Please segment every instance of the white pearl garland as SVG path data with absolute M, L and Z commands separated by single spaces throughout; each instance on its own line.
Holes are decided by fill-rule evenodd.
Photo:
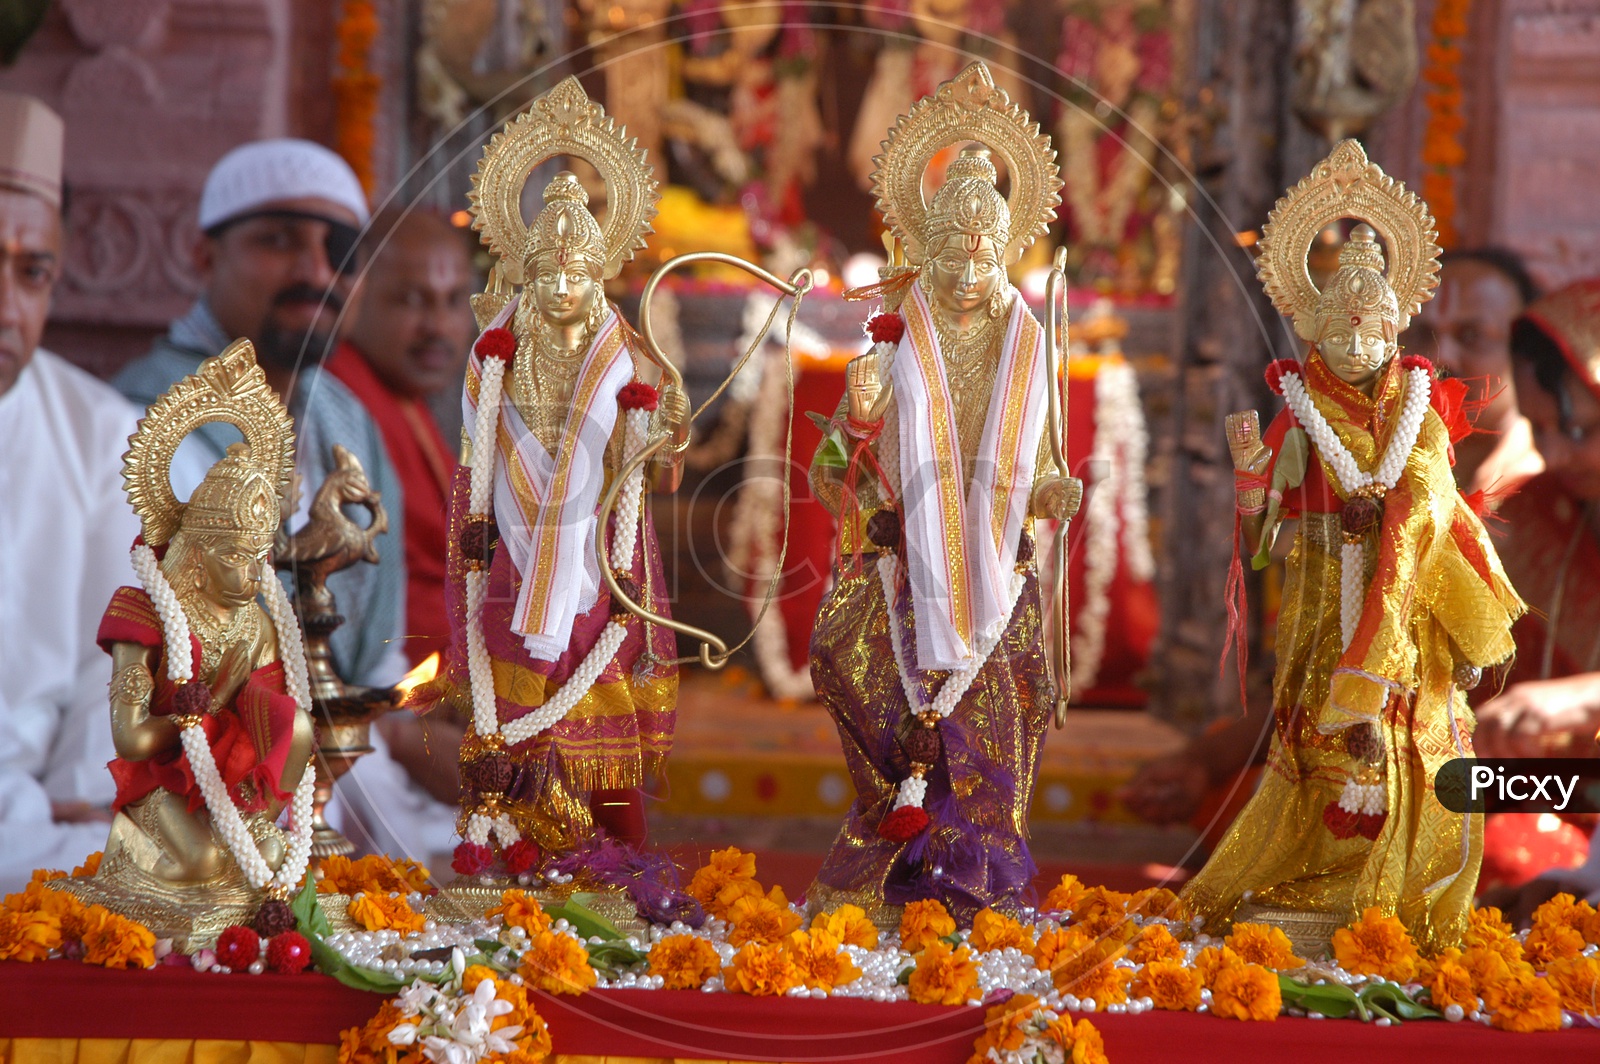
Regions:
M 215 827 L 253 890 L 271 889 L 279 893 L 292 893 L 305 875 L 311 851 L 314 774 L 308 765 L 292 798 L 286 853 L 276 874 L 267 864 L 222 779 L 203 727 L 197 722 L 180 730 L 180 740 Z M 193 680 L 190 628 L 187 616 L 149 546 L 140 542 L 132 549 L 132 564 L 162 623 L 168 677 L 181 683 Z M 284 667 L 290 693 L 303 713 L 311 710 L 308 673 L 300 631 L 284 589 L 275 576 L 268 574 L 263 581 L 269 612 L 278 636 L 279 658 Z
M 1003 637 L 1007 625 L 999 625 L 993 632 L 978 638 L 973 658 L 960 668 L 947 676 L 928 708 L 944 720 L 950 716 Z M 895 598 L 894 579 L 897 556 L 884 551 L 877 556 L 876 568 L 882 585 L 893 652 L 908 707 L 914 713 L 919 713 L 920 690 L 910 677 L 905 661 L 900 632 L 894 609 Z M 912 775 L 900 783 L 893 808 L 922 807 L 927 782 Z M 1014 610 L 1025 581 L 1024 573 L 1013 572 L 1007 596 L 1007 618 Z
M 627 634 L 622 620 L 609 621 L 586 656 L 553 697 L 532 712 L 504 724 L 499 720 L 492 669 L 482 625 L 482 612 L 487 596 L 489 573 L 476 568 L 466 573 L 468 666 L 474 730 L 484 740 L 498 737 L 508 746 L 516 746 L 536 736 L 566 716 L 589 691 L 618 652 Z M 469 511 L 472 517 L 486 521 L 489 511 L 498 448 L 497 439 L 505 361 L 487 357 L 483 362 L 475 421 L 475 444 L 471 469 Z M 643 502 L 643 467 L 639 468 L 622 484 L 609 558 L 613 570 L 630 570 L 636 553 Z M 464 836 L 474 845 L 487 846 L 491 834 L 505 847 L 520 841 L 520 833 L 508 816 L 470 813 Z M 638 408 L 625 411 L 624 455 L 634 455 L 642 448 L 648 432 L 649 412 Z

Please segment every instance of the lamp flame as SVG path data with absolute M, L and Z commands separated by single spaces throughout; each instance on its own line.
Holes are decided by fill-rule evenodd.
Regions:
M 403 699 L 416 688 L 435 679 L 440 671 L 441 654 L 435 651 L 415 666 L 395 685 L 395 689 Z

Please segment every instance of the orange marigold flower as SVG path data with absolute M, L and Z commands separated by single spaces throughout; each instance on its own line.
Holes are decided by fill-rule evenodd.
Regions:
M 686 890 L 710 912 L 716 914 L 719 893 L 731 883 L 738 881 L 749 881 L 754 879 L 756 872 L 756 864 L 754 855 L 742 851 L 734 846 L 711 854 L 706 865 L 696 870 Z
M 912 1001 L 928 1004 L 961 1005 L 980 996 L 977 984 L 977 965 L 971 952 L 964 945 L 954 950 L 944 942 L 935 940 L 924 948 L 918 956 L 915 969 L 909 977 L 909 996 Z
M 1077 928 L 1054 928 L 1041 933 L 1038 937 L 1031 952 L 1038 968 L 1044 971 L 1050 971 L 1069 963 L 1077 956 L 1093 948 L 1096 942 L 1096 938 Z
M 955 932 L 957 924 L 941 902 L 935 899 L 908 902 L 903 911 L 899 930 L 902 949 L 911 954 L 920 953 L 934 942 Z
M 1535 931 L 1546 927 L 1560 926 L 1570 928 L 1584 935 L 1590 930 L 1590 924 L 1596 914 L 1595 908 L 1586 901 L 1578 901 L 1569 893 L 1559 893 L 1538 907 L 1533 913 L 1532 924 Z
M 31 873 L 30 883 L 38 883 L 47 882 L 51 880 L 68 878 L 68 873 L 62 870 L 46 869 L 36 869 Z
M 1430 977 L 1426 981 L 1434 1008 L 1442 1010 L 1453 1004 L 1461 1006 L 1466 1012 L 1477 1008 L 1477 997 L 1471 972 L 1456 961 L 1445 960 L 1436 962 Z
M 1486 989 L 1484 997 L 1492 1010 L 1491 1023 L 1495 1028 L 1515 1032 L 1552 1031 L 1561 1029 L 1561 995 L 1548 981 L 1528 973 L 1516 973 Z
M 1025 994 L 1016 994 L 1003 1002 L 986 1010 L 984 1030 L 974 1044 L 973 1053 L 966 1064 L 987 1064 L 991 1048 L 1003 1053 L 1019 1049 L 1028 1037 L 1027 1025 L 1040 1006 L 1038 997 Z
M 724 984 L 729 991 L 756 996 L 768 996 L 781 995 L 802 984 L 803 976 L 793 961 L 787 942 L 768 943 L 751 941 L 738 951 L 730 964 L 723 969 Z
M 1060 911 L 1075 910 L 1086 891 L 1086 889 L 1076 876 L 1071 874 L 1064 874 L 1057 885 L 1050 890 L 1043 902 L 1041 908 L 1047 911 Z
M 1535 925 L 1523 941 L 1523 950 L 1528 960 L 1538 970 L 1544 970 L 1554 961 L 1579 956 L 1587 943 L 1579 930 L 1564 924 Z
M 1227 967 L 1218 972 L 1212 991 L 1211 1011 L 1218 1016 L 1241 1020 L 1264 1021 L 1276 1020 L 1282 1009 L 1281 991 L 1278 976 L 1260 965 L 1248 964 L 1240 966 Z
M 1245 962 L 1228 946 L 1221 947 L 1208 947 L 1200 951 L 1194 958 L 1193 966 L 1200 974 L 1206 987 L 1215 988 L 1217 978 L 1223 970 L 1242 966 Z
M 530 947 L 523 955 L 519 970 L 527 985 L 551 993 L 579 994 L 596 984 L 596 975 L 588 960 L 588 953 L 583 945 L 570 935 L 547 931 L 535 935 Z
M 800 926 L 801 916 L 785 905 L 760 895 L 740 899 L 729 912 L 727 918 L 731 925 L 728 936 L 729 943 L 738 947 L 750 942 L 774 943 L 780 941 Z
M 1071 922 L 1075 924 L 1103 921 L 1107 916 L 1114 916 L 1117 922 L 1126 916 L 1128 903 L 1133 899 L 1131 894 L 1115 891 L 1102 886 L 1088 889 L 1080 896 L 1078 905 L 1074 908 Z
M 1137 973 L 1131 987 L 1133 995 L 1150 998 L 1157 1009 L 1193 1012 L 1200 1005 L 1203 980 L 1199 972 L 1177 960 L 1157 959 L 1146 963 Z
M 1591 956 L 1562 959 L 1552 962 L 1547 971 L 1547 981 L 1559 993 L 1563 1008 L 1587 1017 L 1600 1016 L 1600 957 Z
M 652 948 L 649 954 L 649 974 L 664 977 L 664 989 L 698 989 L 710 978 L 720 973 L 721 963 L 717 950 L 706 939 L 690 934 L 664 936 Z
M 1484 958 L 1488 956 L 1497 957 L 1509 972 L 1533 971 L 1524 954 L 1521 944 L 1514 938 L 1490 938 L 1480 945 L 1471 947 L 1462 955 L 1461 963 L 1472 972 L 1481 992 L 1483 983 L 1477 973 L 1480 968 L 1491 978 L 1494 970 Z
M 351 899 L 347 911 L 350 918 L 367 931 L 393 929 L 405 934 L 422 932 L 425 922 L 424 916 L 413 911 L 404 897 L 377 893 L 361 892 Z
M 501 905 L 487 911 L 488 916 L 500 915 L 506 927 L 521 927 L 531 935 L 550 929 L 551 921 L 536 897 L 520 889 L 510 889 L 503 892 Z
M 1452 947 L 1448 947 L 1441 950 L 1431 958 L 1424 957 L 1419 960 L 1416 977 L 1417 982 L 1425 984 L 1431 983 L 1440 965 L 1446 962 L 1459 963 L 1462 954 L 1462 950 Z
M 875 949 L 879 941 L 879 931 L 860 907 L 846 903 L 832 912 L 816 915 L 811 926 L 813 930 L 820 927 L 826 930 L 843 944 L 858 946 L 865 949 Z
M 397 1046 L 389 1042 L 388 1033 L 401 1023 L 410 1022 L 393 1003 L 385 1001 L 364 1026 L 342 1030 L 338 1058 L 339 1064 L 426 1064 L 421 1045 Z
M 719 890 L 706 910 L 712 915 L 727 919 L 734 906 L 742 899 L 760 899 L 766 897 L 760 884 L 752 879 L 738 879 L 730 881 Z
M 795 931 L 788 936 L 790 956 L 808 988 L 829 991 L 856 981 L 863 974 L 855 965 L 850 955 L 842 950 L 840 941 L 825 928 L 815 926 L 809 931 Z
M 54 913 L 42 910 L 22 911 L 0 910 L 0 960 L 36 961 L 45 959 L 62 944 L 61 922 Z
M 1126 904 L 1126 911 L 1131 914 L 1172 919 L 1184 919 L 1187 913 L 1187 908 L 1176 893 L 1166 887 L 1153 887 L 1141 890 L 1133 894 Z
M 353 861 L 344 855 L 334 855 L 322 859 L 318 867 L 320 877 L 317 883 L 317 892 L 355 895 L 360 893 L 407 894 L 428 889 L 430 874 L 426 868 L 411 859 L 395 860 L 383 855 L 370 855 Z
M 1126 1001 L 1128 984 L 1135 973 L 1130 969 L 1116 967 L 1115 963 L 1125 952 L 1121 943 L 1114 939 L 1089 940 L 1086 944 L 1064 949 L 1053 958 L 1051 968 L 1054 984 L 1059 991 L 1072 994 L 1080 998 L 1093 998 L 1098 1007 Z
M 1146 925 L 1134 940 L 1128 955 L 1131 960 L 1140 964 L 1147 964 L 1155 960 L 1170 961 L 1182 960 L 1182 946 L 1172 935 L 1168 928 L 1159 924 Z
M 1349 927 L 1339 929 L 1333 936 L 1334 953 L 1340 966 L 1351 973 L 1376 975 L 1403 983 L 1412 981 L 1416 973 L 1419 955 L 1409 933 L 1397 917 L 1383 915 L 1378 906 L 1367 907 L 1360 919 Z
M 1293 946 L 1281 929 L 1272 925 L 1249 923 L 1236 923 L 1225 941 L 1226 946 L 1234 951 L 1243 961 L 1276 970 L 1285 970 L 1303 967 L 1307 962 L 1294 954 Z
M 1028 951 L 1034 944 L 1035 936 L 1032 930 L 1014 919 L 996 912 L 988 907 L 975 914 L 968 942 L 972 949 L 982 952 L 998 950 L 1010 947 Z
M 1503 954 L 1493 949 L 1480 947 L 1466 950 L 1456 962 L 1468 973 L 1472 980 L 1475 990 L 1480 994 L 1484 994 L 1485 988 L 1509 977 L 1513 969 Z M 1517 965 L 1531 972 L 1531 967 L 1519 959 Z
M 76 867 L 72 873 L 72 878 L 82 878 L 92 876 L 96 874 L 103 858 L 103 851 L 98 851 L 91 854 L 84 860 L 83 864 Z
M 1074 1021 L 1064 1016 L 1050 1023 L 1044 1032 L 1044 1036 L 1062 1048 L 1064 1059 L 1074 1064 L 1109 1064 L 1101 1034 L 1087 1018 Z
M 81 935 L 85 963 L 120 969 L 153 967 L 155 963 L 154 950 L 156 940 L 152 932 L 143 925 L 97 906 L 90 908 L 90 918 Z

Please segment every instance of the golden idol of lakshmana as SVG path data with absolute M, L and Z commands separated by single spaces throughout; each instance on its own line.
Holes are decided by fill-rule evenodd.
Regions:
M 649 165 L 632 140 L 569 78 L 538 100 L 491 140 L 473 182 L 476 224 L 496 263 L 489 291 L 475 301 L 484 328 L 470 357 L 464 402 L 471 456 L 454 490 L 449 567 L 458 651 L 454 687 L 470 697 L 471 725 L 461 748 L 462 814 L 454 868 L 464 876 L 499 880 L 535 874 L 606 839 L 633 845 L 643 840 L 642 783 L 661 766 L 670 745 L 677 684 L 674 635 L 633 615 L 609 590 L 597 568 L 601 549 L 627 597 L 658 613 L 665 611 L 661 554 L 646 507 L 647 480 L 675 487 L 688 427 L 687 404 L 672 368 L 658 365 L 670 382 L 659 391 L 639 378 L 651 365 L 632 331 L 606 297 L 604 285 L 644 243 L 658 196 Z M 532 169 L 555 156 L 590 162 L 606 185 L 604 224 L 590 211 L 588 194 L 572 172 L 560 172 L 543 188 L 543 205 L 530 227 L 522 219 L 520 199 Z M 664 453 L 622 478 L 612 517 L 602 522 L 601 501 L 629 457 L 662 432 L 672 438 Z
M 1262 438 L 1253 412 L 1229 416 L 1227 425 L 1245 543 L 1263 566 L 1281 519 L 1299 514 L 1278 620 L 1273 739 L 1261 786 L 1183 897 L 1214 934 L 1240 919 L 1277 923 L 1302 947 L 1320 953 L 1334 930 L 1373 908 L 1400 919 L 1425 952 L 1458 945 L 1466 930 L 1482 854 L 1482 816 L 1446 810 L 1434 792 L 1435 774 L 1447 760 L 1471 755 L 1472 717 L 1465 694 L 1488 668 L 1512 656 L 1511 623 L 1524 611 L 1476 514 L 1458 492 L 1450 472 L 1452 440 L 1465 434 L 1459 382 L 1437 379 L 1426 359 L 1399 355 L 1397 337 L 1437 283 L 1438 257 L 1433 221 L 1424 203 L 1368 160 L 1358 143 L 1348 139 L 1280 202 L 1265 229 L 1258 269 L 1266 291 L 1311 348 L 1303 361 L 1282 360 L 1269 367 L 1268 382 L 1287 404 Z M 1319 292 L 1307 272 L 1307 253 L 1316 234 L 1340 218 L 1358 221 L 1340 252 L 1338 269 Z
M 266 917 L 262 907 L 279 907 L 262 926 L 286 919 L 285 903 L 305 876 L 310 855 L 313 734 L 307 673 L 298 624 L 269 560 L 294 460 L 290 417 L 265 381 L 248 341 L 240 341 L 178 383 L 152 405 L 130 442 L 124 469 L 128 495 L 143 527 L 131 555 L 141 586 L 118 589 L 105 613 L 97 639 L 113 660 L 110 706 L 116 758 L 109 766 L 116 783 L 115 814 L 102 860 L 93 878 L 59 881 L 60 888 L 127 915 L 191 950 L 210 945 L 224 927 Z M 176 500 L 168 479 L 172 456 L 185 434 L 216 420 L 234 424 L 245 436 L 210 470 L 186 503 Z M 287 832 L 276 825 L 284 808 L 291 807 Z
M 1051 339 L 1007 278 L 1007 271 L 1052 219 L 1061 181 L 1048 137 L 993 81 L 983 64 L 974 64 L 914 107 L 890 132 L 873 179 L 881 210 L 907 261 L 883 270 L 883 311 L 868 323 L 874 347 L 847 367 L 847 390 L 811 470 L 815 493 L 839 515 L 841 530 L 834 585 L 821 604 L 812 642 L 812 673 L 819 698 L 837 724 L 857 797 L 808 897 L 819 910 L 857 903 L 885 924 L 909 901 L 937 898 L 964 922 L 986 906 L 1015 913 L 1031 903 L 1034 867 L 1027 843 L 1027 815 L 1052 706 L 1067 696 L 1047 652 L 1033 536 L 1035 518 L 1068 519 L 1076 508 L 1078 482 L 1059 476 L 1050 456 Z M 935 155 L 958 151 L 930 204 L 922 198 L 924 174 Z M 997 158 L 1006 166 L 1011 198 L 997 191 Z

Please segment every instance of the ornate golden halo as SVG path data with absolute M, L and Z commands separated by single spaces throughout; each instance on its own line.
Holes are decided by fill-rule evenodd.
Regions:
M 568 77 L 512 120 L 490 140 L 474 174 L 469 195 L 475 228 L 497 261 L 500 274 L 508 283 L 522 284 L 522 257 L 530 228 L 520 208 L 523 190 L 534 168 L 555 156 L 572 156 L 585 160 L 597 170 L 607 187 L 606 218 L 601 226 L 606 246 L 605 278 L 613 278 L 634 254 L 645 247 L 659 199 L 658 186 L 644 150 L 600 106 L 589 99 L 576 78 Z
M 1400 313 L 1401 330 L 1437 287 L 1440 250 L 1434 220 L 1424 201 L 1369 160 L 1361 145 L 1352 138 L 1340 142 L 1328 157 L 1276 203 L 1263 230 L 1257 273 L 1276 309 L 1292 318 L 1298 336 L 1312 342 L 1313 312 L 1320 294 L 1308 272 L 1307 257 L 1313 241 L 1327 225 L 1344 218 L 1354 218 L 1373 226 L 1385 244 L 1388 267 L 1387 278 L 1396 295 Z
M 1005 261 L 1014 263 L 1036 238 L 1045 234 L 1060 202 L 1062 180 L 1050 138 L 1004 90 L 996 87 L 986 65 L 977 61 L 918 103 L 891 128 L 874 163 L 873 191 L 885 223 L 901 241 L 912 265 L 924 262 L 927 205 L 922 190 L 923 177 L 933 155 L 952 144 L 975 140 L 1004 161 L 1010 183 L 1011 232 Z
M 165 544 L 179 527 L 184 505 L 177 500 L 170 481 L 170 467 L 177 448 L 189 433 L 207 423 L 226 422 L 237 427 L 250 447 L 252 461 L 268 474 L 281 499 L 288 489 L 294 464 L 293 422 L 256 363 L 252 343 L 241 338 L 218 355 L 203 362 L 195 373 L 175 383 L 148 410 L 130 438 L 123 469 L 125 489 L 134 511 L 140 516 L 144 541 L 154 548 Z

